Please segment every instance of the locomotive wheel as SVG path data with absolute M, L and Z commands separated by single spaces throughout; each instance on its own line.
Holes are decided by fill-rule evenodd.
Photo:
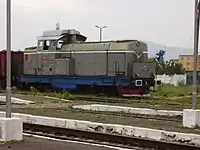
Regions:
M 19 88 L 22 90 L 28 90 L 29 92 L 31 85 L 29 84 L 27 84 L 23 82 L 19 85 Z
M 115 87 L 104 87 L 104 93 L 108 96 L 117 96 L 118 95 L 117 92 L 117 88 Z

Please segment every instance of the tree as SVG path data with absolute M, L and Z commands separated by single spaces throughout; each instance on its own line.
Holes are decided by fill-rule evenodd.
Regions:
M 182 64 L 178 63 L 176 63 L 174 67 L 175 74 L 185 74 L 186 72 L 187 71 L 183 68 Z
M 156 64 L 156 74 L 162 75 L 163 74 L 171 75 L 178 74 L 183 74 L 185 73 L 185 69 L 183 68 L 182 64 L 178 63 L 173 63 L 167 62 L 161 63 L 157 62 L 154 58 L 149 58 L 149 61 L 147 62 L 155 62 Z

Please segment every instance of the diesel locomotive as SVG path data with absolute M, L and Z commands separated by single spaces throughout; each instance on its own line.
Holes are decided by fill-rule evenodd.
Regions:
M 55 90 L 59 89 L 61 90 L 78 91 L 80 90 L 99 91 L 108 93 L 113 91 L 122 96 L 130 96 L 148 94 L 151 87 L 155 85 L 155 73 L 156 63 L 148 63 L 148 49 L 147 44 L 141 41 L 135 40 L 108 41 L 96 42 L 87 42 L 87 37 L 83 35 L 78 31 L 74 29 L 61 30 L 44 31 L 42 35 L 37 38 L 37 46 L 25 48 L 24 55 L 23 75 L 21 77 L 20 81 L 24 87 L 34 86 L 44 90 Z

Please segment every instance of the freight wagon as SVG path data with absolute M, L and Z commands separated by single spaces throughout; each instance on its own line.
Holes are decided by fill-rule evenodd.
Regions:
M 148 63 L 148 49 L 146 43 L 136 40 L 113 41 L 93 42 L 86 42 L 87 37 L 83 36 L 80 32 L 74 29 L 69 30 L 59 30 L 45 31 L 42 36 L 38 36 L 37 45 L 38 46 L 26 48 L 24 54 L 24 67 L 23 74 L 21 77 L 23 88 L 33 86 L 45 90 L 51 89 L 80 90 L 88 90 L 109 92 L 112 91 L 116 92 L 120 95 L 127 96 L 148 94 L 150 87 L 155 85 L 155 63 Z
M 17 85 L 19 83 L 20 77 L 23 73 L 23 61 L 24 57 L 23 52 L 19 51 L 12 51 L 11 54 L 11 75 L 12 79 L 11 82 L 12 86 Z M 1 52 L 0 50 L 0 89 L 5 89 L 6 85 L 6 50 L 2 50 Z

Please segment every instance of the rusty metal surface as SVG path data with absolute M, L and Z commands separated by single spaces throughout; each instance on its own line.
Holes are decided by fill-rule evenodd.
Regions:
M 22 74 L 23 72 L 23 52 L 17 51 L 12 51 L 11 60 L 11 67 L 12 65 L 11 69 L 13 70 L 11 70 L 12 76 L 18 76 Z M 6 82 L 5 78 L 6 80 L 6 51 L 4 50 L 2 51 L 0 51 L 0 89 L 5 89 Z

